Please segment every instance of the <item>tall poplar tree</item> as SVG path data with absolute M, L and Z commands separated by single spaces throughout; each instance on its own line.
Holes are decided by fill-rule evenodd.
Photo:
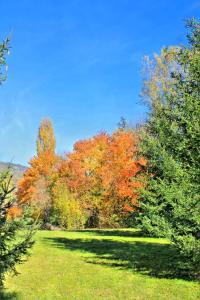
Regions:
M 41 153 L 47 152 L 51 152 L 53 154 L 55 154 L 56 141 L 55 139 L 53 127 L 52 122 L 50 119 L 44 118 L 46 119 L 43 119 L 40 125 L 38 134 L 37 145 L 37 153 L 38 157 Z
M 37 146 L 37 155 L 29 161 L 30 166 L 25 172 L 22 179 L 20 180 L 18 188 L 18 199 L 21 204 L 29 204 L 33 206 L 36 219 L 39 216 L 43 223 L 49 222 L 49 218 L 51 211 L 53 201 L 52 196 L 52 188 L 55 183 L 57 175 L 57 166 L 58 158 L 55 153 L 56 142 L 52 123 L 50 119 L 43 119 L 41 123 L 38 131 Z

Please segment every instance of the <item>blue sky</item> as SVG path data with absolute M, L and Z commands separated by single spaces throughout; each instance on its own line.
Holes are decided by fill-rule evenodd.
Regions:
M 185 43 L 185 36 L 184 20 L 189 17 L 199 16 L 200 8 L 200 1 L 184 0 L 143 0 L 137 1 L 129 0 L 19 0 L 0 0 L 1 17 L 0 28 L 0 41 L 12 32 L 11 49 L 8 61 L 9 68 L 7 81 L 0 88 L 0 161 L 11 161 L 24 164 L 35 154 L 35 142 L 40 121 L 44 117 L 50 117 L 53 121 L 57 142 L 57 149 L 58 153 L 69 151 L 76 140 L 87 138 L 102 130 L 113 132 L 122 115 L 133 124 L 141 122 L 145 119 L 145 107 L 140 104 L 139 95 L 141 87 L 141 63 L 143 55 L 150 55 L 156 52 L 163 46 Z

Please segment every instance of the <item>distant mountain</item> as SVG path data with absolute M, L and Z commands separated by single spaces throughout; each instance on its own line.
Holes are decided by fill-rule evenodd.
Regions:
M 28 167 L 22 166 L 24 165 L 10 163 L 0 162 L 0 172 L 4 171 L 10 167 L 10 168 L 13 173 L 13 178 L 14 184 L 18 184 L 17 183 L 22 177 L 27 168 Z

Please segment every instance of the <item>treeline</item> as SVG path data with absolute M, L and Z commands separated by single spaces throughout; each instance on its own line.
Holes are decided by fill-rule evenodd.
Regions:
M 115 132 L 110 135 L 105 132 L 100 133 L 89 139 L 76 142 L 72 152 L 67 154 L 63 157 L 56 155 L 55 150 L 56 143 L 52 123 L 49 119 L 44 119 L 41 123 L 39 130 L 37 142 L 37 155 L 30 162 L 30 166 L 19 183 L 18 192 L 18 201 L 20 205 L 28 205 L 32 208 L 34 217 L 41 221 L 43 226 L 50 224 L 61 227 L 70 229 L 74 229 L 86 227 L 109 227 L 124 226 L 137 206 L 138 192 L 138 188 L 142 185 L 139 174 L 146 163 L 145 159 L 139 154 L 138 149 L 139 136 L 135 131 L 131 129 L 123 122 Z

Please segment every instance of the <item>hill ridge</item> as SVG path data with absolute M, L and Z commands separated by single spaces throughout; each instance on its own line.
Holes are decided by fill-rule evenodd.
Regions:
M 17 184 L 18 182 L 22 177 L 27 168 L 26 166 L 16 163 L 6 162 L 0 161 L 0 172 L 2 172 L 6 170 L 8 168 L 10 168 L 13 173 L 13 178 L 14 184 Z

